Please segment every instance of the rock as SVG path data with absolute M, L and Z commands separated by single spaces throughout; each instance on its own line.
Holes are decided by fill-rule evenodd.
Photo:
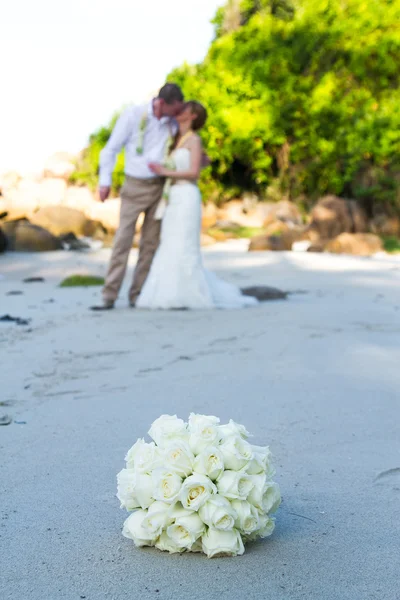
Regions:
M 216 239 L 213 237 L 204 233 L 201 233 L 201 237 L 200 239 L 202 248 L 203 247 L 210 246 L 215 244 L 216 243 Z
M 38 202 L 40 207 L 47 206 L 54 206 L 62 204 L 64 200 L 67 190 L 67 186 L 66 182 L 62 179 L 52 178 L 46 178 L 41 181 L 39 185 L 38 194 Z
M 99 202 L 94 202 L 91 206 L 89 212 L 86 212 L 87 216 L 96 221 L 99 221 L 108 232 L 114 232 L 117 230 L 119 223 L 120 206 L 121 202 L 119 198 L 115 199 L 110 199 L 103 203 Z M 138 227 L 140 229 L 140 223 Z
M 17 187 L 21 179 L 21 175 L 16 172 L 11 171 L 5 173 L 1 175 L 0 180 L 0 188 L 1 194 L 5 196 L 9 190 L 13 189 Z
M 288 294 L 287 292 L 284 292 L 276 288 L 264 286 L 254 286 L 252 287 L 242 288 L 241 292 L 245 295 L 250 296 L 257 298 L 261 302 L 271 300 L 286 299 Z
M 389 237 L 400 237 L 400 218 L 397 216 L 390 216 L 382 214 L 374 217 L 370 223 L 370 227 L 372 232 L 378 235 L 381 235 Z
M 347 233 L 343 233 L 327 243 L 324 251 L 341 254 L 349 254 L 361 256 L 369 256 L 382 251 L 383 247 L 381 239 L 374 234 L 366 233 L 359 233 L 353 234 Z
M 101 203 L 97 203 L 92 193 L 88 188 L 84 187 L 75 186 L 71 186 L 66 189 L 65 197 L 64 195 L 63 205 L 67 207 L 82 211 L 90 218 L 96 219 L 96 217 L 92 217 L 91 211 L 95 209 L 96 205 Z
M 249 251 L 263 251 L 267 250 L 272 251 L 290 251 L 294 242 L 300 240 L 303 234 L 303 228 L 288 228 L 279 234 L 271 235 L 262 234 L 251 239 L 249 247 Z M 282 223 L 283 226 L 286 225 Z
M 78 250 L 76 251 L 86 250 L 90 249 L 90 245 L 84 241 L 78 239 L 73 233 L 70 233 L 60 236 L 60 241 L 62 242 L 64 249 L 69 250 Z
M 276 221 L 272 221 L 266 226 L 265 230 L 265 234 L 268 236 L 273 235 L 279 235 L 283 233 L 285 233 L 290 230 L 289 225 L 286 224 L 286 223 L 279 220 L 274 220 Z
M 218 219 L 232 222 L 244 227 L 262 227 L 268 214 L 268 205 L 260 202 L 249 206 L 248 202 L 246 206 L 242 201 L 237 200 L 229 202 L 221 207 L 218 211 Z
M 218 229 L 228 229 L 233 231 L 237 230 L 236 231 L 241 229 L 241 226 L 237 223 L 231 221 L 223 220 L 217 220 L 214 226 Z
M 0 322 L 14 322 L 18 325 L 29 325 L 31 319 L 27 319 L 19 317 L 14 317 L 8 314 L 7 314 L 0 317 Z
M 8 240 L 8 249 L 12 251 L 31 252 L 35 252 L 50 251 L 62 249 L 62 244 L 60 240 L 49 232 L 41 227 L 32 224 L 25 220 L 10 221 L 3 224 L 3 228 Z
M 317 240 L 311 241 L 309 246 L 307 250 L 307 252 L 324 252 L 325 248 L 329 242 L 331 240 L 321 239 Z
M 301 226 L 303 222 L 302 214 L 296 204 L 287 200 L 283 200 L 274 204 L 270 203 L 266 205 L 268 208 L 268 213 L 266 218 L 264 222 L 264 226 L 267 227 L 271 223 L 278 221 L 289 224 L 297 226 Z
M 213 238 L 216 242 L 222 242 L 230 239 L 234 239 L 237 237 L 234 232 L 227 230 L 226 231 L 212 228 L 208 231 L 208 235 Z
M 264 251 L 271 250 L 270 239 L 270 237 L 264 234 L 263 235 L 259 235 L 254 237 L 250 240 L 250 242 L 248 250 L 251 251 Z
M 63 206 L 47 206 L 41 208 L 31 216 L 30 221 L 34 224 L 47 230 L 56 236 L 64 235 L 70 233 L 80 236 L 95 237 L 98 231 L 102 232 L 104 231 L 101 223 L 88 219 L 81 211 Z
M 363 211 L 355 201 L 342 199 L 332 195 L 321 198 L 313 209 L 311 215 L 311 221 L 308 229 L 317 234 L 318 237 L 324 239 L 331 239 L 336 237 L 342 233 L 358 233 L 367 231 L 367 218 Z
M 23 279 L 23 283 L 44 283 L 45 281 L 46 280 L 42 277 L 38 276 L 32 276 L 34 277 L 30 277 Z
M 5 252 L 7 250 L 8 242 L 7 238 L 1 227 L 0 228 L 0 254 Z
M 29 178 L 25 179 L 21 179 L 16 187 L 7 191 L 7 192 L 4 196 L 5 209 L 9 214 L 7 218 L 10 220 L 14 220 L 23 218 L 27 218 L 40 206 L 40 184 L 36 179 Z
M 0 426 L 6 426 L 12 423 L 12 419 L 9 415 L 5 414 L 0 416 Z
M 47 161 L 44 168 L 44 176 L 64 179 L 68 179 L 76 169 L 74 162 L 75 158 L 73 155 L 66 153 L 62 152 L 58 152 L 51 156 Z
M 203 207 L 202 214 L 202 230 L 204 231 L 215 225 L 217 221 L 218 217 L 218 210 L 216 206 L 211 202 Z

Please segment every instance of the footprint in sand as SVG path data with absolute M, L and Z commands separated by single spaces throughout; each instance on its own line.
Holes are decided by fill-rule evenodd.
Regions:
M 400 467 L 396 467 L 382 472 L 378 474 L 374 481 L 374 485 L 377 485 L 391 488 L 394 491 L 400 491 Z

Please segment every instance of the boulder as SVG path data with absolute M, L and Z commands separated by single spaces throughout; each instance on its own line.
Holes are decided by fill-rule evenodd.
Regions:
M 0 228 L 0 253 L 3 253 L 7 250 L 8 242 L 7 238 L 1 227 Z
M 241 201 L 238 200 L 229 202 L 221 207 L 218 211 L 218 219 L 232 222 L 244 227 L 262 227 L 268 214 L 268 205 L 260 202 L 249 206 L 249 203 L 245 204 Z
M 216 243 L 216 239 L 211 236 L 204 233 L 201 233 L 201 237 L 200 238 L 201 242 L 201 246 L 204 247 L 213 245 Z
M 391 216 L 382 214 L 374 217 L 370 223 L 370 228 L 373 233 L 389 237 L 400 237 L 400 218 L 397 216 Z
M 62 243 L 60 239 L 41 227 L 29 223 L 29 221 L 22 219 L 23 220 L 5 222 L 2 226 L 7 237 L 8 243 L 8 249 L 12 251 L 31 252 L 37 252 L 50 251 L 62 249 Z
M 312 232 L 316 233 L 319 238 L 326 239 L 332 239 L 343 233 L 358 233 L 367 231 L 367 218 L 363 211 L 354 200 L 347 200 L 332 195 L 321 198 L 311 212 L 311 221 L 308 228 Z
M 44 176 L 46 177 L 59 178 L 67 180 L 72 174 L 76 169 L 74 162 L 75 159 L 73 155 L 66 153 L 62 152 L 58 152 L 51 156 L 47 161 L 44 168 Z
M 290 229 L 289 225 L 282 221 L 278 220 L 274 220 L 269 223 L 265 228 L 265 233 L 267 236 L 274 235 L 280 235 L 283 233 L 285 233 L 290 230 Z
M 52 178 L 45 178 L 40 182 L 38 192 L 38 202 L 40 207 L 47 206 L 54 206 L 62 204 L 64 200 L 67 190 L 67 186 L 66 182 L 62 179 Z
M 34 224 L 47 230 L 56 236 L 72 233 L 78 236 L 96 237 L 96 233 L 104 231 L 101 223 L 89 219 L 81 212 L 75 209 L 63 206 L 46 206 L 41 208 L 31 216 L 30 220 Z
M 302 214 L 296 204 L 287 200 L 283 200 L 276 203 L 267 203 L 268 211 L 267 216 L 264 222 L 264 228 L 275 222 L 281 222 L 297 226 L 301 226 L 303 222 Z
M 21 179 L 21 175 L 19 173 L 12 171 L 4 173 L 0 176 L 0 190 L 2 195 L 6 195 L 8 191 L 17 187 Z
M 8 190 L 4 195 L 4 201 L 7 208 L 6 209 L 9 213 L 8 219 L 15 220 L 21 218 L 29 217 L 40 205 L 40 185 L 39 181 L 29 178 L 21 179 L 16 187 Z
M 216 206 L 211 202 L 203 207 L 202 214 L 202 230 L 204 231 L 215 225 L 217 221 L 218 217 L 218 210 Z
M 254 297 L 261 302 L 271 300 L 286 299 L 288 294 L 288 293 L 283 291 L 276 288 L 265 286 L 254 286 L 252 287 L 242 288 L 241 290 L 244 295 Z
M 90 218 L 97 219 L 91 215 L 91 211 L 95 209 L 97 203 L 92 193 L 88 188 L 84 187 L 75 186 L 71 186 L 66 189 L 63 201 L 63 205 L 67 207 L 82 211 Z
M 265 234 L 257 236 L 251 239 L 249 247 L 249 251 L 290 251 L 294 242 L 300 240 L 303 234 L 303 228 L 291 228 L 287 227 L 287 229 L 278 234 L 269 235 Z
M 115 232 L 117 229 L 119 224 L 120 206 L 121 202 L 119 198 L 110 199 L 103 203 L 99 202 L 95 202 L 90 206 L 90 210 L 86 212 L 87 216 L 94 220 L 99 221 L 108 232 Z
M 324 252 L 327 245 L 331 240 L 321 239 L 317 240 L 311 241 L 309 246 L 307 250 L 307 252 L 313 252 L 317 253 Z
M 334 239 L 329 241 L 325 247 L 325 251 L 340 254 L 348 254 L 362 256 L 369 256 L 382 251 L 383 249 L 382 241 L 377 235 L 369 233 L 358 233 L 354 234 L 346 233 L 342 233 Z

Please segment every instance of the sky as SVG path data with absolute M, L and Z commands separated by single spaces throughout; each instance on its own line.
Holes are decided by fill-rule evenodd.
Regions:
M 0 4 L 0 21 L 2 25 L 0 40 L 0 173 L 11 169 L 23 172 L 33 172 L 42 168 L 46 159 L 57 151 L 77 152 L 84 147 L 91 132 L 108 122 L 113 113 L 127 103 L 144 101 L 163 84 L 166 76 L 173 68 L 185 62 L 194 63 L 201 61 L 206 53 L 213 36 L 213 28 L 210 22 L 223 0 L 66 0 L 15 0 Z

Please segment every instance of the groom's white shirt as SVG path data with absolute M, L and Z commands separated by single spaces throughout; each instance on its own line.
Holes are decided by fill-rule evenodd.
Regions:
M 156 176 L 148 169 L 148 163 L 153 162 L 160 163 L 164 160 L 165 146 L 171 131 L 174 135 L 177 130 L 176 122 L 168 117 L 156 118 L 153 113 L 153 106 L 151 102 L 146 104 L 128 107 L 120 116 L 114 128 L 110 138 L 100 155 L 100 173 L 99 180 L 100 186 L 110 186 L 116 157 L 120 150 L 125 146 L 125 174 L 142 179 L 149 179 Z M 137 154 L 137 148 L 139 141 L 140 124 L 147 110 L 147 120 L 143 143 L 143 154 Z

